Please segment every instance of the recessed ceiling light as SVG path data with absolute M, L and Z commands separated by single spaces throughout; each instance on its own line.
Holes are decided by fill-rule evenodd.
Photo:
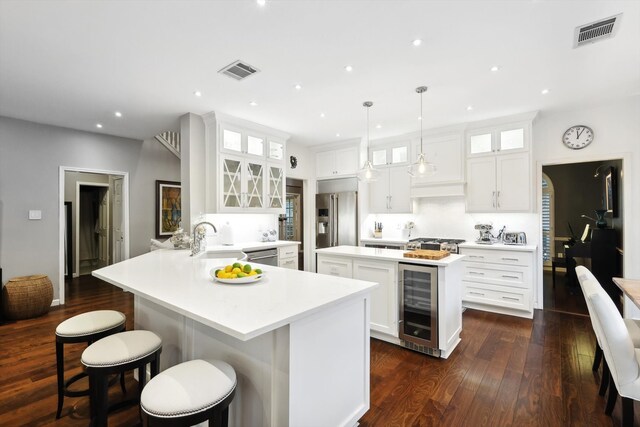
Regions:
M 122 113 L 118 111 L 117 111 L 114 113 L 115 117 L 121 118 L 122 117 Z
M 260 6 L 265 6 L 266 4 L 266 0 L 256 0 L 256 3 Z
M 376 129 L 381 129 L 382 127 L 382 125 L 381 124 L 377 124 L 376 127 Z
M 256 101 L 252 101 L 248 104 L 253 107 L 254 107 L 258 105 L 258 103 Z
M 325 113 L 320 113 L 320 117 L 323 118 L 325 118 Z
M 340 133 L 336 133 L 336 137 L 340 137 Z
M 420 46 L 422 44 L 422 40 L 420 39 L 416 39 L 412 41 L 412 45 L 418 47 L 416 46 Z
M 491 67 L 490 70 L 490 71 L 494 72 L 499 71 L 500 67 L 499 69 L 499 66 L 495 65 Z
M 201 97 L 202 95 L 203 94 L 199 91 L 196 91 L 192 93 L 197 97 Z
M 293 87 L 297 90 L 301 90 L 302 86 L 299 84 L 297 84 Z
M 101 123 L 97 123 L 96 126 L 96 128 L 100 128 L 99 129 L 103 128 L 103 125 Z
M 353 69 L 354 68 L 350 65 L 345 66 L 344 68 L 347 72 L 351 72 Z
M 541 94 L 545 95 L 549 93 L 549 89 L 546 89 L 546 88 L 542 90 L 541 93 Z
M 467 111 L 471 111 L 473 110 L 473 106 L 472 105 L 468 105 L 466 108 Z

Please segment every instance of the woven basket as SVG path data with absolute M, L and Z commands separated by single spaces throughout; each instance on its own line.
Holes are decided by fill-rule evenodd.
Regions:
M 30 276 L 16 277 L 9 280 L 3 289 L 2 308 L 6 317 L 13 320 L 25 319 L 39 316 L 48 312 L 53 299 L 53 286 L 47 275 L 32 275 Z

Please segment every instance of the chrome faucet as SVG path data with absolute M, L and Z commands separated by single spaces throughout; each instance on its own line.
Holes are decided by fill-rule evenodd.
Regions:
M 206 232 L 203 225 L 208 225 L 212 227 L 215 233 L 217 233 L 217 229 L 213 224 L 209 222 L 204 221 L 197 223 L 194 227 L 193 232 L 193 236 L 191 244 L 191 256 L 194 256 L 200 253 L 201 249 L 201 245 L 202 241 L 206 239 Z

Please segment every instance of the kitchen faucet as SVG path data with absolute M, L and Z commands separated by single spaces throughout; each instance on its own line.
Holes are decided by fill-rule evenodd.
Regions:
M 217 233 L 217 229 L 213 224 L 209 222 L 204 221 L 197 223 L 194 227 L 193 232 L 193 236 L 191 245 L 191 256 L 197 255 L 201 250 L 201 246 L 202 240 L 206 239 L 206 232 L 203 225 L 208 225 L 212 227 L 215 233 Z

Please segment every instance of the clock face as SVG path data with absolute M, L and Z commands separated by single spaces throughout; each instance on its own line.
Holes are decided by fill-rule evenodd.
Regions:
M 566 130 L 563 136 L 563 142 L 568 148 L 575 149 L 581 149 L 585 147 L 591 143 L 594 138 L 594 134 L 591 128 L 582 125 L 578 125 L 570 128 Z

